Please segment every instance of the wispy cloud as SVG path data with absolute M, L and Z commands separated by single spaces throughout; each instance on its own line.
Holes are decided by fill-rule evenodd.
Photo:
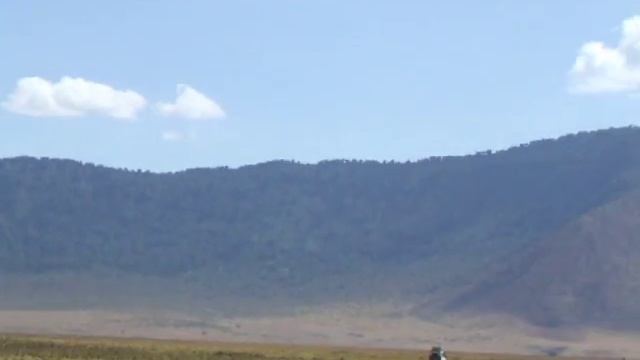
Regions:
M 193 139 L 196 135 L 192 133 L 186 133 L 181 131 L 173 130 L 167 130 L 163 132 L 162 131 L 161 138 L 162 140 L 168 142 L 182 142 Z
M 621 27 L 621 37 L 616 47 L 610 47 L 602 42 L 597 41 L 589 42 L 583 45 L 570 72 L 570 91 L 577 93 L 635 92 L 640 91 L 640 16 L 635 16 L 624 20 Z
M 134 119 L 140 111 L 144 109 L 147 103 L 146 99 L 141 95 L 131 90 L 118 90 L 108 85 L 90 81 L 80 78 L 64 77 L 57 82 L 53 82 L 39 77 L 26 77 L 18 80 L 16 87 L 2 104 L 3 108 L 11 112 L 23 115 L 37 117 L 76 117 L 88 115 L 94 115 L 105 116 L 120 119 Z
M 177 85 L 177 96 L 175 102 L 159 102 L 156 106 L 157 110 L 164 116 L 171 117 L 175 117 L 196 120 L 208 120 L 222 118 L 226 115 L 223 109 L 213 100 L 189 86 L 184 84 Z

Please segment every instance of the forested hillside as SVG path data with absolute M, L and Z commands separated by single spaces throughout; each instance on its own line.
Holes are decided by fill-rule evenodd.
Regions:
M 589 297 L 572 296 L 572 304 L 554 302 L 546 309 L 523 300 L 506 308 L 498 300 L 512 293 L 515 273 L 545 295 L 545 277 L 556 277 L 535 264 L 544 259 L 563 271 L 553 291 L 583 291 L 569 287 L 586 269 L 569 262 L 560 266 L 562 252 L 579 250 L 585 232 L 584 217 L 606 211 L 597 209 L 630 196 L 640 185 L 640 128 L 622 128 L 572 135 L 553 140 L 544 140 L 493 153 L 488 152 L 462 157 L 436 157 L 408 163 L 334 160 L 312 165 L 278 161 L 237 168 L 194 169 L 175 173 L 157 173 L 107 168 L 68 160 L 17 158 L 0 160 L 0 272 L 5 276 L 69 273 L 100 276 L 111 273 L 168 278 L 190 277 L 198 287 L 201 283 L 237 297 L 269 293 L 319 301 L 334 301 L 337 295 L 380 300 L 393 294 L 419 303 L 421 298 L 435 294 L 452 294 L 450 308 L 501 309 L 554 325 L 594 320 L 584 314 L 595 306 L 607 308 L 597 321 L 612 321 L 640 310 L 638 306 L 611 306 L 604 300 L 592 305 L 591 299 L 611 290 L 604 285 L 610 277 L 588 277 Z M 624 233 L 617 233 L 616 216 L 600 217 L 597 236 L 588 238 L 600 250 L 613 233 L 626 251 L 594 253 L 596 263 L 607 263 L 621 253 L 632 254 L 640 249 L 636 223 L 628 224 Z M 569 318 L 555 316 L 558 307 L 582 305 L 588 310 L 572 312 Z M 640 296 L 637 287 L 623 286 L 626 296 Z

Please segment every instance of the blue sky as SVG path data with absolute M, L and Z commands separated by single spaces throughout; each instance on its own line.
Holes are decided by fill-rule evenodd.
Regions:
M 25 155 L 67 158 L 113 166 L 163 171 L 206 166 L 236 166 L 276 159 L 292 159 L 307 162 L 338 158 L 414 160 L 435 155 L 464 154 L 486 149 L 499 149 L 527 141 L 587 130 L 640 123 L 640 41 L 633 17 L 640 14 L 638 1 L 493 1 L 325 0 L 51 1 L 7 0 L 0 3 L 0 157 Z

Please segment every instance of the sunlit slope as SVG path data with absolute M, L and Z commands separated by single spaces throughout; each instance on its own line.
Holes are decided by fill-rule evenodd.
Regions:
M 536 323 L 555 326 L 585 324 L 637 328 L 640 321 L 640 231 L 640 192 L 635 191 L 586 213 L 548 236 L 541 239 L 524 255 L 515 259 L 500 272 L 461 299 L 469 307 L 485 310 L 506 310 L 526 317 Z

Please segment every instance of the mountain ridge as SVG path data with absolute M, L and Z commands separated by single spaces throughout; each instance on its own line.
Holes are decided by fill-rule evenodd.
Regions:
M 425 316 L 442 311 L 504 311 L 545 326 L 573 326 L 595 324 L 612 327 L 631 326 L 628 321 L 640 312 L 630 301 L 603 301 L 611 291 L 628 300 L 640 292 L 630 271 L 625 274 L 628 285 L 609 286 L 612 276 L 600 276 L 608 264 L 615 264 L 623 254 L 623 264 L 635 264 L 635 224 L 598 210 L 609 207 L 614 214 L 625 214 L 621 209 L 634 209 L 640 184 L 640 128 L 630 127 L 569 135 L 552 140 L 542 140 L 496 152 L 481 152 L 474 155 L 432 158 L 407 163 L 335 160 L 311 164 L 277 161 L 231 169 L 223 167 L 164 173 L 115 169 L 72 161 L 22 157 L 0 160 L 0 277 L 13 278 L 81 274 L 85 276 L 152 277 L 171 280 L 193 293 L 200 307 L 212 296 L 237 301 L 259 298 L 258 307 L 286 309 L 293 305 L 347 301 L 364 302 L 396 298 L 415 303 L 415 313 Z M 588 255 L 583 244 L 602 244 L 607 240 L 598 234 L 617 234 L 620 250 L 610 252 L 597 248 L 594 268 L 567 265 L 554 252 Z M 548 267 L 560 269 L 556 288 L 545 285 L 554 275 L 543 270 Z M 565 289 L 573 295 L 570 306 L 554 293 Z M 540 298 L 520 296 L 529 285 L 542 294 Z M 572 287 L 583 276 L 593 279 L 594 285 Z M 587 226 L 589 215 L 603 223 L 598 228 Z M 436 298 L 437 306 L 425 304 L 425 298 Z M 519 299 L 514 304 L 505 304 L 502 299 Z M 627 230 L 616 233 L 616 226 L 625 225 Z M 624 266 L 613 267 L 623 274 Z

